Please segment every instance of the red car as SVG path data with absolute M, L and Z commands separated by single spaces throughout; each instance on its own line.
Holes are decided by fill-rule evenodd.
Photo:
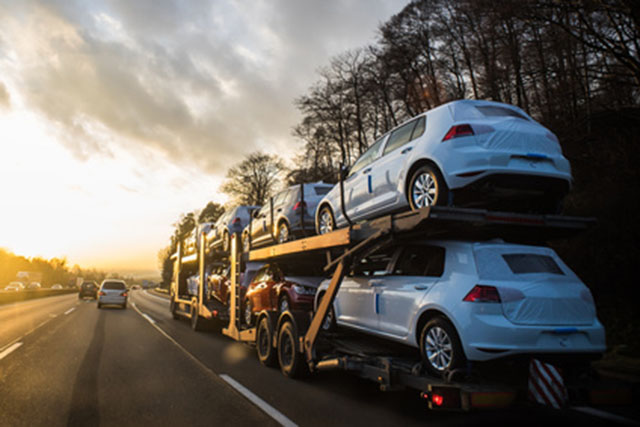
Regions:
M 317 287 L 324 278 L 319 276 L 286 276 L 277 264 L 273 263 L 265 265 L 258 270 L 247 290 L 244 300 L 244 320 L 247 325 L 252 325 L 254 314 L 265 310 L 283 312 L 289 310 L 312 310 L 313 302 Z

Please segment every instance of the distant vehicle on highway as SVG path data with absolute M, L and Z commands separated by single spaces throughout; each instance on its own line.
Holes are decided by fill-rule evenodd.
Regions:
M 141 288 L 141 286 L 139 285 L 134 285 L 130 288 L 133 290 L 140 290 Z
M 98 292 L 97 303 L 97 308 L 100 309 L 104 305 L 118 305 L 126 310 L 127 302 L 128 293 L 125 281 L 113 279 L 105 279 L 102 283 Z
M 16 292 L 24 290 L 25 287 L 24 286 L 21 282 L 10 282 L 10 284 L 3 289 L 6 291 L 16 291 Z
M 60 284 L 55 284 L 51 286 L 51 289 L 55 290 L 59 290 L 63 289 L 63 286 Z
M 37 282 L 31 282 L 27 287 L 28 290 L 37 290 L 41 289 L 41 284 Z
M 80 287 L 79 293 L 78 295 L 79 299 L 82 299 L 86 297 L 90 297 L 92 299 L 96 299 L 97 297 L 96 292 L 97 294 L 98 286 L 94 281 L 87 281 L 82 283 Z

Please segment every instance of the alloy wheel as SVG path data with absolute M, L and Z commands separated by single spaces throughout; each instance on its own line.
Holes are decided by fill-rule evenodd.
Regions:
M 411 191 L 413 203 L 417 208 L 421 208 L 435 205 L 438 197 L 438 185 L 433 175 L 427 172 L 424 172 L 415 178 Z
M 453 348 L 451 339 L 444 329 L 436 326 L 428 330 L 425 341 L 425 351 L 429 362 L 437 371 L 443 371 L 450 366 L 453 356 Z

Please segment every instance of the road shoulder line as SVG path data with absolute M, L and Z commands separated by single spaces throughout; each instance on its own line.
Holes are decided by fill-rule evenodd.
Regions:
M 4 359 L 4 358 L 23 345 L 23 343 L 21 342 L 15 342 L 15 343 L 11 345 L 0 353 L 0 360 Z
M 240 393 L 252 403 L 257 406 L 275 420 L 283 426 L 288 427 L 297 427 L 297 424 L 296 424 L 280 412 L 252 392 L 227 374 L 220 374 L 219 376 L 237 391 Z

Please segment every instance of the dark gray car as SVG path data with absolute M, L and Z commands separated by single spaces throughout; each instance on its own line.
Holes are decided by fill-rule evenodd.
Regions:
M 207 235 L 207 240 L 211 248 L 216 249 L 220 249 L 224 252 L 229 252 L 230 248 L 230 242 L 231 236 L 235 233 L 241 233 L 244 227 L 249 223 L 251 212 L 260 208 L 260 206 L 246 206 L 238 206 L 226 211 L 216 222 L 212 229 Z
M 252 221 L 243 231 L 243 247 L 245 251 L 252 247 L 257 247 L 275 243 L 283 243 L 301 236 L 315 234 L 315 211 L 319 201 L 330 191 L 333 185 L 321 182 L 292 186 L 282 191 L 275 196 L 259 210 L 254 211 Z

